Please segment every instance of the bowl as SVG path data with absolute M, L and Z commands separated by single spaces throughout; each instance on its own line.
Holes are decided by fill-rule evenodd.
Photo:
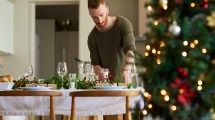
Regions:
M 0 82 L 0 90 L 11 90 L 14 84 L 13 82 Z

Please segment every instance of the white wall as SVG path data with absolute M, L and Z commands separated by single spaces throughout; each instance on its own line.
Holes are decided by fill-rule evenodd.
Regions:
M 14 54 L 12 55 L 5 56 L 1 56 L 1 65 L 2 63 L 4 67 L 4 71 L 0 71 L 1 76 L 3 74 L 9 74 L 13 75 L 16 80 L 18 76 L 24 74 L 25 70 L 25 67 L 29 64 L 29 60 L 28 56 L 29 51 L 28 47 L 29 41 L 29 34 L 28 15 L 29 13 L 27 1 L 25 0 L 17 1 L 19 0 L 13 0 L 14 4 L 14 45 Z M 3 11 L 6 12 L 7 12 L 8 11 Z M 4 13 L 6 14 L 8 13 Z M 21 13 L 23 14 L 20 14 Z
M 13 20 L 14 14 L 13 15 L 14 8 L 13 3 L 7 0 L 1 0 L 0 3 L 0 17 L 1 15 L 0 24 L 0 44 L 1 42 L 0 47 L 0 56 L 3 52 L 3 54 L 8 53 L 13 53 L 13 26 L 14 28 L 13 24 Z M 5 13 L 6 12 L 8 13 Z
M 126 0 L 126 3 L 125 0 L 106 0 L 106 2 L 109 8 L 110 13 L 108 14 L 111 15 L 120 15 L 126 17 L 132 24 L 134 31 L 134 35 L 137 36 L 138 34 L 138 0 Z
M 90 61 L 90 54 L 88 49 L 87 42 L 88 35 L 92 28 L 93 28 L 94 24 L 93 20 L 91 18 L 88 13 L 87 2 L 87 0 L 80 0 L 79 13 L 79 58 L 82 60 L 86 61 Z
M 39 63 L 41 64 L 34 64 L 36 65 L 35 68 L 37 68 L 37 67 L 41 70 L 37 76 L 35 75 L 36 78 L 47 78 L 51 76 L 55 75 L 56 71 L 55 70 L 55 21 L 53 20 L 37 20 L 36 23 L 36 35 L 39 35 L 39 39 L 40 43 L 39 48 L 35 48 L 37 49 L 41 52 L 38 53 L 40 54 L 39 56 L 35 56 L 35 58 L 39 57 Z

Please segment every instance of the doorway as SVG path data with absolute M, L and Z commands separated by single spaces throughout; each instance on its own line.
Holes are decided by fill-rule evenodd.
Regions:
M 79 12 L 79 5 L 78 3 L 66 4 L 67 5 L 57 4 L 52 5 L 45 3 L 47 4 L 42 4 L 36 5 L 35 10 L 36 15 L 35 13 L 36 18 L 35 21 L 35 25 L 36 31 L 35 29 L 36 36 L 35 47 L 36 51 L 35 56 L 35 77 L 38 78 L 46 78 L 51 76 L 55 76 L 57 75 L 56 70 L 57 64 L 59 61 L 63 61 L 65 59 L 68 69 L 68 73 L 77 73 L 77 66 L 76 61 L 73 59 L 78 56 L 78 40 L 79 40 L 78 36 L 79 28 L 78 30 Z

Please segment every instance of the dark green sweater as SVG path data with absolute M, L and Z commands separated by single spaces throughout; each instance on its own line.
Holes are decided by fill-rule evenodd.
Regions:
M 103 68 L 108 68 L 110 72 L 113 76 L 121 77 L 121 74 L 123 66 L 125 60 L 125 54 L 130 50 L 134 52 L 136 48 L 135 43 L 135 39 L 133 33 L 133 29 L 131 23 L 125 18 L 121 16 L 116 16 L 116 20 L 112 28 L 109 30 L 105 32 L 101 32 L 95 27 L 93 28 L 88 37 L 88 46 L 90 51 L 91 63 L 93 65 L 99 65 Z

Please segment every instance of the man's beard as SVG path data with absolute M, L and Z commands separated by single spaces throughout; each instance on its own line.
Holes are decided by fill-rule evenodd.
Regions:
M 95 22 L 97 27 L 99 27 L 101 29 L 105 28 L 107 24 L 108 20 L 108 16 L 106 16 L 104 21 L 101 23 L 97 23 Z

